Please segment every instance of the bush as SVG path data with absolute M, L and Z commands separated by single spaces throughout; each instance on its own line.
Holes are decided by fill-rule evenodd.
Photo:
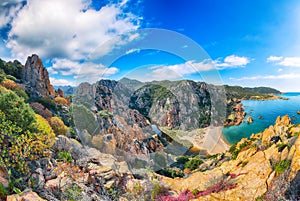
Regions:
M 57 105 L 56 105 L 55 101 L 48 97 L 43 97 L 38 100 L 36 101 L 38 102 L 45 106 L 47 108 L 53 111 L 58 111 Z
M 283 159 L 285 160 L 280 161 L 279 163 L 275 164 L 274 169 L 275 170 L 277 174 L 279 174 L 283 172 L 290 167 L 291 163 L 291 161 L 289 160 Z
M 36 113 L 40 115 L 46 119 L 51 118 L 53 115 L 51 111 L 47 108 L 41 104 L 37 102 L 32 102 L 30 105 L 30 106 L 34 111 Z
M 1 82 L 1 85 L 8 89 L 13 90 L 19 87 L 19 85 L 12 80 L 8 79 L 4 80 Z
M 185 156 L 181 156 L 177 158 L 176 161 L 181 164 L 185 165 L 185 163 L 189 161 L 189 157 Z
M 46 120 L 37 114 L 36 121 L 31 123 L 34 126 L 31 131 L 29 130 L 24 130 L 18 125 L 11 121 L 7 119 L 5 114 L 2 112 L 0 112 L 0 144 L 2 149 L 0 151 L 0 166 L 5 168 L 6 170 L 10 169 L 14 169 L 16 173 L 27 174 L 29 171 L 28 165 L 30 161 L 36 160 L 44 155 L 44 150 L 51 147 L 54 142 L 55 136 L 51 128 Z
M 65 98 L 61 97 L 57 96 L 59 97 L 55 97 L 55 99 L 54 99 L 57 104 L 62 105 L 68 105 L 68 102 Z
M 197 169 L 199 166 L 200 165 L 204 162 L 203 161 L 199 159 L 194 158 L 192 159 L 185 164 L 185 168 L 187 168 L 191 170 L 191 171 Z
M 179 170 L 177 169 L 165 168 L 159 171 L 158 172 L 158 173 L 167 177 L 173 178 L 180 177 L 180 178 L 184 177 L 184 173 L 179 169 Z
M 106 110 L 102 110 L 98 112 L 98 115 L 103 118 L 108 119 L 106 118 L 110 118 L 114 115 L 112 114 Z
M 151 198 L 152 200 L 156 200 L 157 198 L 157 197 L 161 196 L 166 195 L 168 194 L 168 190 L 170 190 L 163 185 L 157 184 L 158 183 L 154 184 L 153 189 L 151 193 Z
M 51 117 L 49 121 L 50 124 L 56 135 L 67 135 L 68 131 L 69 130 L 67 126 L 65 126 L 65 125 L 61 119 L 57 117 Z
M 1 82 L 1 85 L 8 89 L 12 90 L 13 91 L 19 96 L 23 98 L 27 101 L 28 99 L 29 101 L 29 98 L 26 92 L 22 89 L 20 85 L 14 82 L 13 80 L 6 79 Z
M 35 115 L 33 111 L 28 104 L 25 103 L 23 99 L 16 95 L 14 92 L 7 90 L 0 89 L 0 110 L 6 115 L 6 119 L 14 123 L 20 127 L 23 131 L 32 130 L 32 124 L 35 120 Z
M 16 78 L 15 77 L 11 75 L 7 75 L 6 78 L 13 81 L 16 81 Z
M 58 153 L 57 158 L 64 161 L 64 162 L 68 162 L 71 163 L 72 161 L 72 156 L 66 151 L 62 151 Z
M 4 187 L 2 183 L 0 183 L 0 200 L 2 200 L 3 199 L 4 201 L 9 193 L 8 190 Z
M 55 136 L 47 121 L 39 115 L 35 114 L 28 104 L 25 103 L 23 99 L 17 96 L 14 92 L 0 88 L 0 162 L 0 166 L 4 168 L 5 170 L 12 169 L 14 174 L 27 174 L 29 171 L 28 165 L 32 160 L 36 160 L 43 156 L 44 156 L 44 151 L 52 146 L 55 140 Z

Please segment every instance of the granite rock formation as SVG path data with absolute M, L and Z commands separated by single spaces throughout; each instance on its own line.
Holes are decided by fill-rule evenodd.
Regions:
M 50 83 L 50 81 L 47 69 L 44 66 L 41 59 L 36 54 L 32 54 L 34 55 L 28 57 L 25 66 L 22 71 L 21 81 L 32 98 L 49 97 L 53 97 L 55 96 L 55 92 L 53 87 Z

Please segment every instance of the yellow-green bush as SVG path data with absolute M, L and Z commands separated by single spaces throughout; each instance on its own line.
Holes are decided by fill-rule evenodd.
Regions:
M 69 129 L 66 125 L 65 127 L 65 125 L 61 119 L 57 117 L 51 117 L 49 121 L 50 124 L 56 135 L 67 135 L 67 133 Z
M 46 120 L 39 115 L 35 114 L 28 104 L 25 103 L 23 98 L 19 98 L 13 91 L 0 89 L 0 162 L 0 166 L 7 170 L 12 169 L 15 174 L 27 174 L 29 171 L 28 165 L 30 161 L 38 159 L 44 155 L 46 149 L 50 148 L 53 144 L 55 140 L 55 135 L 52 129 Z

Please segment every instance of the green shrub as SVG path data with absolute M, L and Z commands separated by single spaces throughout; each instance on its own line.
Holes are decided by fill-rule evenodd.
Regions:
M 207 155 L 206 158 L 209 159 L 214 159 L 218 158 L 219 154 L 215 154 L 213 155 Z
M 8 190 L 4 187 L 2 183 L 0 183 L 0 199 L 1 197 L 0 201 L 2 198 L 4 201 L 9 193 Z
M 6 75 L 6 78 L 13 81 L 16 81 L 16 78 L 14 76 L 10 75 Z
M 106 110 L 102 110 L 98 112 L 98 115 L 103 118 L 107 119 L 113 117 L 113 114 L 112 114 Z
M 287 144 L 279 143 L 275 145 L 277 146 L 275 147 L 277 147 L 279 152 L 281 152 L 286 148 L 284 147 L 289 147 Z
M 229 152 L 232 154 L 236 149 L 236 144 L 234 144 L 229 148 Z
M 0 92 L 0 110 L 6 115 L 6 119 L 12 122 L 13 122 L 25 131 L 28 130 L 32 130 L 32 124 L 35 120 L 35 115 L 33 111 L 30 107 L 30 106 L 23 101 L 25 100 L 21 98 L 13 92 L 9 90 L 5 90 L 1 89 Z
M 151 198 L 152 200 L 156 200 L 156 198 L 160 195 L 167 195 L 168 193 L 168 188 L 167 188 L 164 186 L 156 183 L 155 185 L 154 183 L 153 189 L 151 193 Z
M 69 201 L 75 201 L 80 200 L 81 196 L 82 190 L 78 185 L 74 184 L 73 186 L 68 189 L 67 190 L 67 196 Z
M 184 165 L 185 163 L 189 161 L 189 157 L 185 156 L 181 156 L 179 157 L 175 160 L 179 163 Z
M 290 167 L 291 163 L 291 161 L 289 160 L 283 159 L 285 160 L 280 161 L 279 163 L 275 164 L 274 169 L 275 170 L 277 174 L 279 174 L 283 172 Z
M 179 169 L 180 170 L 176 169 L 169 168 L 165 168 L 160 171 L 162 174 L 162 175 L 172 178 L 180 177 L 180 178 L 184 177 L 184 173 Z
M 109 196 L 110 200 L 119 200 L 119 198 L 121 193 L 121 189 L 116 186 L 114 186 L 112 187 L 106 191 L 107 195 Z
M 192 190 L 192 194 L 195 196 L 196 196 L 201 192 L 197 189 L 193 189 L 195 190 Z
M 71 154 L 66 151 L 62 151 L 58 153 L 57 158 L 64 161 L 64 162 L 68 162 L 71 163 L 72 162 L 72 158 Z
M 185 164 L 185 168 L 187 168 L 191 170 L 194 170 L 198 168 L 203 162 L 202 160 L 193 158 L 194 159 L 192 159 Z

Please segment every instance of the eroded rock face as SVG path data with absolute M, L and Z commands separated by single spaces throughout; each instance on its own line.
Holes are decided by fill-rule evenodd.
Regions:
M 211 104 L 208 86 L 204 83 L 198 83 L 186 80 L 175 82 L 165 82 L 159 83 L 159 82 L 146 85 L 134 92 L 131 97 L 129 102 L 130 108 L 136 109 L 143 115 L 148 118 L 154 123 L 160 126 L 166 126 L 170 129 L 178 129 L 189 130 L 198 128 L 208 126 L 210 122 L 210 108 Z
M 44 96 L 49 97 L 53 97 L 55 96 L 55 92 L 53 87 L 50 83 L 48 72 L 46 68 L 44 66 L 41 60 L 38 56 L 38 55 L 33 54 L 33 55 L 28 57 L 24 68 L 22 72 L 22 76 L 21 79 L 26 89 L 30 94 L 31 98 L 39 98 Z

